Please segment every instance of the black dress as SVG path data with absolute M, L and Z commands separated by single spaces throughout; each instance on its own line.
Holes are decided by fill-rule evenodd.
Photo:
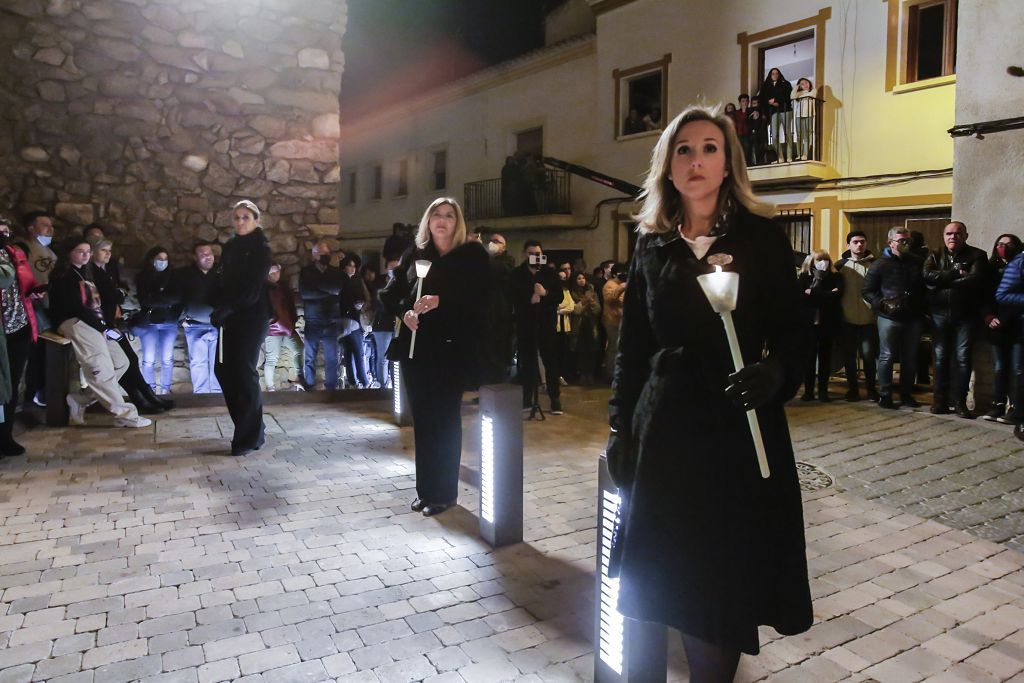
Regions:
M 800 633 L 811 626 L 812 614 L 806 564 L 800 489 L 784 409 L 803 377 L 806 327 L 798 299 L 790 244 L 776 223 L 741 210 L 700 261 L 677 232 L 640 236 L 630 267 L 610 409 L 612 426 L 627 433 L 635 463 L 609 462 L 614 471 L 627 471 L 629 505 L 613 550 L 620 569 L 619 611 L 630 618 L 666 624 L 704 640 L 752 654 L 759 651 L 757 625 L 770 625 L 783 634 Z M 757 411 L 771 469 L 770 479 L 761 479 L 744 410 L 735 407 L 723 392 L 733 368 L 723 324 L 701 290 L 695 276 L 712 271 L 706 258 L 718 253 L 734 257 L 726 269 L 740 274 L 739 304 L 733 314 L 745 363 L 761 361 L 777 364 L 785 378 L 781 391 Z
M 264 441 L 264 426 L 262 418 L 262 401 L 257 369 L 260 349 L 268 330 L 271 309 L 266 283 L 272 259 L 271 249 L 262 229 L 258 228 L 246 235 L 237 235 L 224 244 L 218 278 L 211 288 L 211 297 L 214 310 L 210 319 L 223 336 L 223 360 L 219 355 L 214 369 L 235 429 L 231 444 L 233 452 L 260 448 Z
M 438 308 L 420 316 L 413 359 L 408 358 L 412 332 L 402 323 L 388 351 L 388 360 L 400 362 L 409 395 L 414 425 L 417 498 L 429 504 L 454 504 L 457 499 L 462 440 L 461 401 L 463 390 L 477 385 L 482 345 L 486 340 L 485 306 L 488 299 L 489 265 L 487 253 L 479 243 L 467 242 L 440 256 L 431 241 L 424 249 L 414 248 L 406 253 L 388 284 L 380 291 L 379 296 L 389 313 L 400 318 L 412 307 L 416 299 L 415 260 L 427 259 L 433 263 L 423 283 L 422 295 L 439 295 Z

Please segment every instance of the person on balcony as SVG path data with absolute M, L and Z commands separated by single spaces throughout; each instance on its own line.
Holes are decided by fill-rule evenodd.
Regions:
M 415 247 L 406 252 L 379 296 L 389 313 L 401 319 L 403 323 L 389 348 L 388 360 L 400 361 L 413 417 L 415 450 L 416 494 L 411 510 L 430 516 L 441 514 L 457 502 L 462 441 L 461 402 L 464 389 L 478 386 L 478 362 L 484 337 L 485 311 L 487 303 L 488 261 L 486 252 L 480 243 L 466 241 L 466 225 L 462 210 L 455 198 L 443 197 L 433 201 L 424 212 L 415 240 Z M 430 261 L 431 266 L 419 289 L 416 264 L 418 260 Z
M 761 105 L 760 99 L 756 96 L 750 99 L 750 108 L 748 116 L 748 120 L 750 135 L 751 165 L 759 165 L 767 163 L 768 123 L 768 118 Z
M 817 92 L 808 78 L 800 78 L 792 92 L 791 98 L 795 122 L 798 159 L 804 161 L 812 158 L 814 129 L 816 96 Z
M 744 159 L 749 167 L 753 162 L 751 139 L 751 122 L 749 118 L 751 112 L 750 105 L 750 99 L 748 93 L 741 93 L 738 98 L 738 106 L 732 116 L 733 121 L 736 128 L 737 135 L 744 154 Z
M 796 391 L 804 374 L 807 331 L 800 307 L 791 244 L 752 191 L 735 129 L 718 110 L 692 105 L 665 127 L 652 155 L 639 222 L 639 236 L 630 266 L 609 412 L 611 431 L 607 449 L 608 470 L 626 501 L 610 555 L 619 576 L 618 610 L 627 618 L 664 624 L 681 631 L 692 681 L 724 683 L 734 680 L 741 653 L 758 654 L 760 624 L 789 636 L 808 630 L 813 620 L 803 528 L 801 495 L 784 406 Z M 695 276 L 713 272 L 715 265 L 739 274 L 738 304 L 733 315 L 746 368 L 736 373 L 722 321 L 709 304 Z M 771 477 L 761 478 L 746 412 L 757 409 Z
M 790 161 L 792 156 L 791 146 L 792 140 L 792 107 L 791 103 L 792 85 L 783 76 L 779 68 L 772 68 L 763 84 L 759 95 L 770 122 L 772 142 L 776 158 L 776 163 L 786 163 Z M 782 143 L 785 136 L 785 144 Z

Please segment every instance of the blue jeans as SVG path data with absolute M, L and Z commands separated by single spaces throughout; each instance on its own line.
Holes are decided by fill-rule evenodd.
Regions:
M 849 392 L 855 392 L 859 390 L 858 383 L 857 355 L 859 351 L 863 364 L 866 385 L 869 392 L 875 390 L 876 376 L 876 359 L 878 355 L 878 329 L 875 324 L 857 325 L 843 322 L 841 336 L 844 364 Z
M 911 395 L 916 375 L 916 362 L 917 348 L 924 322 L 918 317 L 904 320 L 892 320 L 880 316 L 877 321 L 880 346 L 880 351 L 877 365 L 879 394 L 884 397 L 892 397 L 893 367 L 896 356 L 900 361 L 900 393 L 907 396 Z
M 268 390 L 274 390 L 276 386 L 276 372 L 282 346 L 288 348 L 291 353 L 293 365 L 298 368 L 300 358 L 302 354 L 300 341 L 296 335 L 282 336 L 274 335 L 266 337 L 263 347 L 264 354 L 263 375 L 264 384 Z
M 303 370 L 304 377 L 307 387 L 311 390 L 315 387 L 316 377 L 316 364 L 317 354 L 322 345 L 323 350 L 325 373 L 325 389 L 332 390 L 337 388 L 338 380 L 338 352 L 337 327 L 334 323 L 325 324 L 311 324 L 307 322 L 305 330 L 305 342 Z
M 348 383 L 351 385 L 357 382 L 365 389 L 369 386 L 364 358 L 363 337 L 363 332 L 361 328 L 339 339 L 344 353 Z
M 216 359 L 218 340 L 218 330 L 210 324 L 193 324 L 184 328 L 189 358 L 190 375 L 194 393 L 221 393 L 221 387 L 213 371 Z
M 947 400 L 949 405 L 960 403 L 966 400 L 971 370 L 971 362 L 975 329 L 974 321 L 968 320 L 957 320 L 948 316 L 933 314 L 932 319 L 935 368 L 935 385 L 934 396 L 938 405 Z
M 1024 370 L 1024 347 L 1021 336 L 1016 328 L 1019 323 L 1013 322 L 1003 322 L 1003 328 L 993 333 L 992 348 L 994 370 L 993 385 L 994 403 L 1007 403 L 1013 406 L 1019 406 L 1019 394 L 1021 377 Z
M 376 347 L 376 363 L 374 371 L 375 379 L 379 382 L 381 387 L 388 386 L 389 382 L 388 361 L 386 357 L 386 353 L 393 337 L 393 332 L 389 330 L 387 331 L 372 331 L 372 338 Z
M 157 387 L 156 376 L 156 367 L 160 367 L 160 388 L 166 392 L 170 392 L 173 370 L 173 352 L 178 330 L 177 323 L 158 323 L 141 325 L 134 328 L 134 332 L 140 341 L 142 349 L 140 368 L 144 379 L 155 391 Z
M 785 112 L 772 112 L 770 121 L 773 147 L 775 151 L 778 162 L 789 161 L 792 154 L 792 131 L 793 111 L 787 111 Z M 786 141 L 783 143 L 783 137 Z

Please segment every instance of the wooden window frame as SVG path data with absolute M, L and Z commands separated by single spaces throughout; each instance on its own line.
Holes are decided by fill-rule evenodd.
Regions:
M 885 91 L 898 93 L 955 83 L 956 29 L 958 22 L 958 0 L 882 0 L 887 6 L 887 27 Z M 944 40 L 943 75 L 923 80 L 913 80 L 910 68 L 910 58 L 915 54 L 910 48 L 911 18 L 912 10 L 919 10 L 921 6 L 930 6 L 944 3 L 947 8 Z
M 376 164 L 372 166 L 371 173 L 371 178 L 372 176 L 370 199 L 374 201 L 380 201 L 383 196 L 383 168 L 382 164 Z
M 748 92 L 752 97 L 760 87 L 762 80 L 752 80 L 752 69 L 756 70 L 761 57 L 759 48 L 778 44 L 788 37 L 807 33 L 807 29 L 812 29 L 815 42 L 815 69 L 814 86 L 819 89 L 825 84 L 826 24 L 831 17 L 832 7 L 824 7 L 814 16 L 753 33 L 742 32 L 737 35 L 737 42 L 740 48 L 740 84 L 738 92 Z M 757 50 L 752 58 L 751 50 Z
M 903 73 L 902 84 L 918 83 L 927 80 L 955 75 L 957 8 L 957 0 L 911 0 L 904 3 L 902 11 Z M 941 75 L 920 80 L 917 76 L 917 57 L 919 46 L 919 14 L 921 10 L 937 6 L 944 6 L 943 56 Z
M 430 191 L 440 191 L 447 190 L 449 172 L 448 168 L 449 158 L 447 147 L 429 149 L 429 164 L 427 170 L 427 186 Z M 437 155 L 442 153 L 445 155 L 445 183 L 441 186 L 437 186 L 437 178 L 436 163 Z
M 614 111 L 614 140 L 626 140 L 660 133 L 664 126 L 669 111 L 668 102 L 668 87 L 669 65 L 673 59 L 671 53 L 667 53 L 659 60 L 626 69 L 613 69 L 615 106 Z M 661 121 L 662 127 L 654 131 L 646 131 L 629 135 L 622 135 L 623 110 L 622 101 L 624 88 L 623 83 L 639 76 L 660 71 L 662 80 L 661 105 Z

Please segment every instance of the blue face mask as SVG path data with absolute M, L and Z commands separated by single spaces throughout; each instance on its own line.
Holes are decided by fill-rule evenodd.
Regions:
M 37 235 L 36 238 L 39 244 L 45 247 L 47 247 L 51 244 L 52 240 L 52 236 L 46 235 Z
M 164 271 L 168 266 L 168 260 L 163 260 L 157 259 L 153 261 L 154 269 L 158 272 Z

